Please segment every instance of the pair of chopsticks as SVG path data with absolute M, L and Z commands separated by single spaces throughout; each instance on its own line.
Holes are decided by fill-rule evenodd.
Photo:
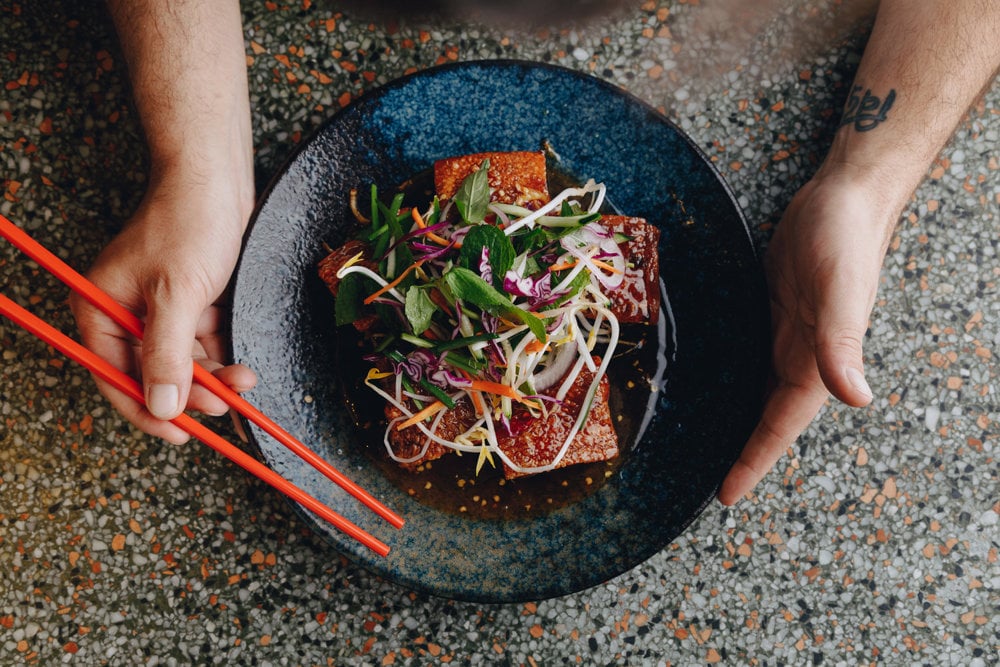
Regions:
M 181 414 L 172 422 L 200 441 L 319 516 L 349 536 L 382 556 L 386 556 L 390 550 L 387 545 L 331 509 L 297 486 L 186 414 Z M 200 365 L 193 363 L 193 379 L 225 401 L 229 406 L 254 423 L 396 528 L 403 527 L 403 519 L 316 454 Z M 45 248 L 4 216 L 0 214 L 0 235 L 6 239 L 138 339 L 143 337 L 143 325 L 140 319 Z M 140 404 L 144 404 L 143 392 L 138 382 L 77 342 L 29 312 L 0 293 L 0 313 L 61 352 Z

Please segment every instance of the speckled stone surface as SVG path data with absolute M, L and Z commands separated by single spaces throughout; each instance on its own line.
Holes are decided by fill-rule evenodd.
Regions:
M 1000 326 L 998 241 L 1000 86 L 994 84 L 945 148 L 902 216 L 885 268 L 865 351 L 875 402 L 861 411 L 831 403 L 752 496 L 729 510 L 714 505 L 674 543 L 639 567 L 598 587 L 559 599 L 512 605 L 477 605 L 418 595 L 349 565 L 306 528 L 285 500 L 199 445 L 172 447 L 138 433 L 108 407 L 85 372 L 4 320 L 0 325 L 0 664 L 171 665 L 228 663 L 273 665 L 508 664 L 990 665 L 998 662 L 1000 605 L 997 360 Z M 821 160 L 863 45 L 867 24 L 840 20 L 841 3 L 796 2 L 756 21 L 726 24 L 707 3 L 641 2 L 614 18 L 584 27 L 519 30 L 453 22 L 381 21 L 303 0 L 244 4 L 259 182 L 263 184 L 300 139 L 353 96 L 416 68 L 457 60 L 510 56 L 557 63 L 606 78 L 660 108 L 703 146 L 737 193 L 762 248 L 783 207 Z M 144 186 L 145 157 L 120 54 L 100 4 L 0 2 L 0 210 L 73 265 L 84 269 L 136 206 Z M 75 331 L 63 287 L 7 245 L 0 247 L 0 283 L 5 293 L 69 333 Z M 232 435 L 224 419 L 211 425 Z

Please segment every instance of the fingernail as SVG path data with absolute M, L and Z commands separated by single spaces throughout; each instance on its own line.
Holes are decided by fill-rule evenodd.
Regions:
M 846 373 L 848 380 L 852 386 L 869 400 L 873 398 L 873 394 L 871 389 L 861 372 L 855 368 L 851 367 L 847 369 Z
M 148 410 L 156 417 L 160 419 L 169 419 L 175 417 L 178 411 L 179 405 L 179 391 L 177 385 L 167 384 L 151 384 L 147 390 L 146 401 Z

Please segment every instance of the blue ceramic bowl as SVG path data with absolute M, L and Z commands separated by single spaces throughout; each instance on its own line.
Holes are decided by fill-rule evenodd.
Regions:
M 526 62 L 488 61 L 444 66 L 404 77 L 362 97 L 330 119 L 294 153 L 259 201 L 236 277 L 232 325 L 234 358 L 256 370 L 261 381 L 247 399 L 407 519 L 401 531 L 391 528 L 256 427 L 248 424 L 250 438 L 268 465 L 392 546 L 388 558 L 378 557 L 302 509 L 305 521 L 337 551 L 384 577 L 413 589 L 450 598 L 491 602 L 521 601 L 562 595 L 597 585 L 643 562 L 677 537 L 711 500 L 759 417 L 769 348 L 766 289 L 747 226 L 730 190 L 699 149 L 674 125 L 643 102 L 602 81 L 566 69 Z M 364 192 L 374 182 L 385 192 L 444 157 L 481 151 L 538 149 L 547 140 L 560 157 L 560 168 L 578 178 L 602 181 L 622 212 L 643 217 L 661 229 L 660 266 L 672 317 L 666 333 L 671 347 L 664 388 L 654 396 L 654 416 L 613 477 L 588 497 L 538 517 L 485 520 L 438 510 L 413 498 L 387 479 L 365 454 L 340 394 L 331 299 L 315 273 L 325 243 L 336 246 L 356 229 L 347 198 L 352 187 Z

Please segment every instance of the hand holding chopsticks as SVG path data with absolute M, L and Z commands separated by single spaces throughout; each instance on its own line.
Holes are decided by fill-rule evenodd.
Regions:
M 193 369 L 194 379 L 228 404 L 397 528 L 403 525 L 403 519 L 327 463 L 205 369 L 194 362 Z M 306 507 L 315 512 L 352 537 L 380 553 L 388 553 L 388 547 L 345 519 L 191 418 L 182 414 L 172 422 Z M 143 326 L 138 318 L 46 249 L 6 218 L 0 215 L 0 234 L 137 338 L 142 338 Z M 0 312 L 91 370 L 94 374 L 140 403 L 144 402 L 142 391 L 137 382 L 107 362 L 29 313 L 15 303 L 0 294 Z

